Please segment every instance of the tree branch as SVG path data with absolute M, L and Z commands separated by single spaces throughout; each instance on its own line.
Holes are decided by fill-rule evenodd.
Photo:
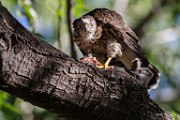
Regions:
M 73 39 L 72 31 L 71 27 L 72 29 L 71 24 L 72 24 L 71 13 L 71 9 L 72 5 L 71 0 L 67 0 L 66 3 L 67 1 L 67 22 L 69 34 L 70 39 L 71 51 L 71 55 L 73 58 L 77 58 L 76 52 Z
M 171 116 L 150 99 L 146 89 L 137 83 L 139 82 L 127 73 L 114 70 L 106 70 L 98 69 L 94 66 L 81 63 L 69 57 L 65 54 L 46 43 L 23 27 L 1 4 L 0 7 L 0 89 L 25 100 L 37 106 L 44 108 L 65 118 L 70 118 L 76 120 L 172 120 Z
M 135 30 L 135 32 L 140 39 L 144 34 L 144 33 L 143 29 L 145 25 L 151 21 L 153 17 L 157 15 L 160 11 L 161 7 L 163 7 L 167 5 L 168 5 L 169 1 L 170 0 L 161 0 L 159 1 L 155 1 L 154 5 L 152 5 L 152 7 L 147 15 L 141 19 L 139 23 L 137 24 L 133 30 L 134 32 Z
M 62 19 L 62 15 L 60 15 L 60 10 L 62 9 L 60 9 L 62 6 L 60 3 L 61 2 L 63 1 L 59 1 L 59 3 L 57 10 L 57 23 L 58 27 L 57 30 L 57 34 L 58 48 L 61 49 L 62 48 L 61 37 L 61 25 Z

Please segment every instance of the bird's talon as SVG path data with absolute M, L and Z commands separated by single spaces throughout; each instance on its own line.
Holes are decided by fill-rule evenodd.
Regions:
M 104 64 L 105 65 L 99 64 L 96 65 L 97 68 L 102 68 L 100 69 L 104 68 L 105 70 L 109 69 L 113 69 L 115 67 L 113 66 L 107 66 Z
M 107 69 L 113 69 L 115 67 L 113 66 L 108 66 L 103 68 Z
M 96 67 L 99 68 L 104 68 L 104 65 L 99 62 L 97 62 Z

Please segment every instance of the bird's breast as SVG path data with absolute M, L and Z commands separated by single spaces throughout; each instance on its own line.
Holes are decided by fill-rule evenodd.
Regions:
M 76 42 L 79 47 L 85 51 L 88 49 L 92 49 L 91 50 L 92 53 L 101 54 L 106 54 L 107 50 L 106 52 L 107 47 L 106 42 L 101 40 L 93 39 L 82 39 Z

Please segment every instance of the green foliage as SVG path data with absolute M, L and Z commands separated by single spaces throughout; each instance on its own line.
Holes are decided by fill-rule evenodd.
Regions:
M 175 113 L 177 112 L 172 111 L 171 114 L 175 120 L 180 120 L 180 114 Z
M 6 7 L 11 11 L 12 11 L 14 6 L 17 2 L 19 0 L 0 0 L 3 4 L 4 6 L 8 6 Z
M 78 18 L 79 17 L 86 11 L 88 10 L 87 6 L 85 5 L 85 1 L 83 0 L 75 0 L 74 3 L 73 10 L 73 14 L 76 15 L 74 16 Z
M 25 16 L 31 21 L 29 22 L 33 22 L 33 21 L 35 18 L 35 11 L 32 6 L 31 3 L 27 3 L 23 1 L 21 1 L 20 4 L 24 10 Z
M 57 10 L 57 15 L 59 18 L 63 18 L 61 17 L 65 16 L 66 2 L 67 1 L 61 0 L 57 1 L 59 2 L 59 6 Z
M 2 120 L 4 119 L 5 120 L 21 120 L 21 116 L 23 114 L 21 114 L 22 112 L 13 105 L 15 104 L 11 104 L 13 103 L 11 102 L 15 100 L 14 97 L 13 97 L 8 94 L 4 92 L 0 91 L 0 118 L 2 118 Z

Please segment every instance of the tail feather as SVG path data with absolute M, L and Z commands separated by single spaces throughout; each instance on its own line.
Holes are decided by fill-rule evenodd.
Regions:
M 160 80 L 160 73 L 158 69 L 154 66 L 150 64 L 148 66 L 149 68 L 153 73 L 154 74 L 152 78 L 149 82 L 148 85 L 148 89 L 156 89 L 158 87 Z

